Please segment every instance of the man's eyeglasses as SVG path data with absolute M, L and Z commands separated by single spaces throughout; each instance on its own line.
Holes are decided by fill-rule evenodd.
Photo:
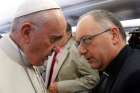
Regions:
M 93 38 L 94 38 L 108 31 L 110 31 L 110 29 L 108 29 L 106 30 L 93 35 L 88 35 L 84 36 L 79 40 L 81 41 L 77 43 L 77 46 L 81 45 L 79 44 L 86 45 L 87 45 L 91 43 Z

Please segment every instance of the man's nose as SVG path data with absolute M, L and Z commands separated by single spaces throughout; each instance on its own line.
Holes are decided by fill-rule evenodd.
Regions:
M 87 49 L 84 47 L 80 45 L 79 44 L 78 49 L 82 56 L 83 55 L 87 52 Z

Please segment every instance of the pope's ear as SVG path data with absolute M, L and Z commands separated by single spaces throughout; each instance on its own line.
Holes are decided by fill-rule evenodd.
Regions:
M 21 34 L 23 38 L 24 42 L 29 43 L 30 41 L 30 35 L 32 28 L 31 26 L 33 25 L 30 23 L 24 23 L 21 28 L 20 31 L 21 29 Z

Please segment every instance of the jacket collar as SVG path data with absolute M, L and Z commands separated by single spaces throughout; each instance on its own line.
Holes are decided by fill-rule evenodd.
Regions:
M 62 55 L 64 56 L 60 56 L 58 59 L 59 64 L 58 62 L 58 65 L 61 66 L 57 68 L 60 68 L 66 58 L 68 56 L 70 47 L 73 45 L 73 41 L 74 41 L 72 37 L 65 46 L 62 51 Z
M 69 53 L 69 48 L 70 50 L 71 46 L 73 46 L 74 39 L 71 37 L 68 42 L 65 46 L 62 52 L 62 55 L 64 56 L 61 56 L 57 59 L 58 63 L 58 67 L 57 74 L 57 76 L 61 68 L 64 63 L 66 58 L 68 57 L 70 52 Z
M 130 47 L 127 45 L 120 51 L 120 52 L 117 56 L 111 63 L 107 68 L 105 71 L 109 76 L 111 76 L 116 77 L 120 71 L 125 61 L 128 56 L 128 54 L 129 56 L 131 52 L 129 52 L 132 51 Z M 128 51 L 128 50 L 129 50 L 129 51 Z

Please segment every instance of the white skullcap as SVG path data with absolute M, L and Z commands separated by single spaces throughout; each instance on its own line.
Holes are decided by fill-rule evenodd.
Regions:
M 32 13 L 37 12 L 44 10 L 52 9 L 57 8 L 61 8 L 56 4 L 57 3 L 52 0 L 27 0 L 18 8 L 17 12 L 16 12 L 14 17 L 16 18 L 22 16 L 27 15 Z

